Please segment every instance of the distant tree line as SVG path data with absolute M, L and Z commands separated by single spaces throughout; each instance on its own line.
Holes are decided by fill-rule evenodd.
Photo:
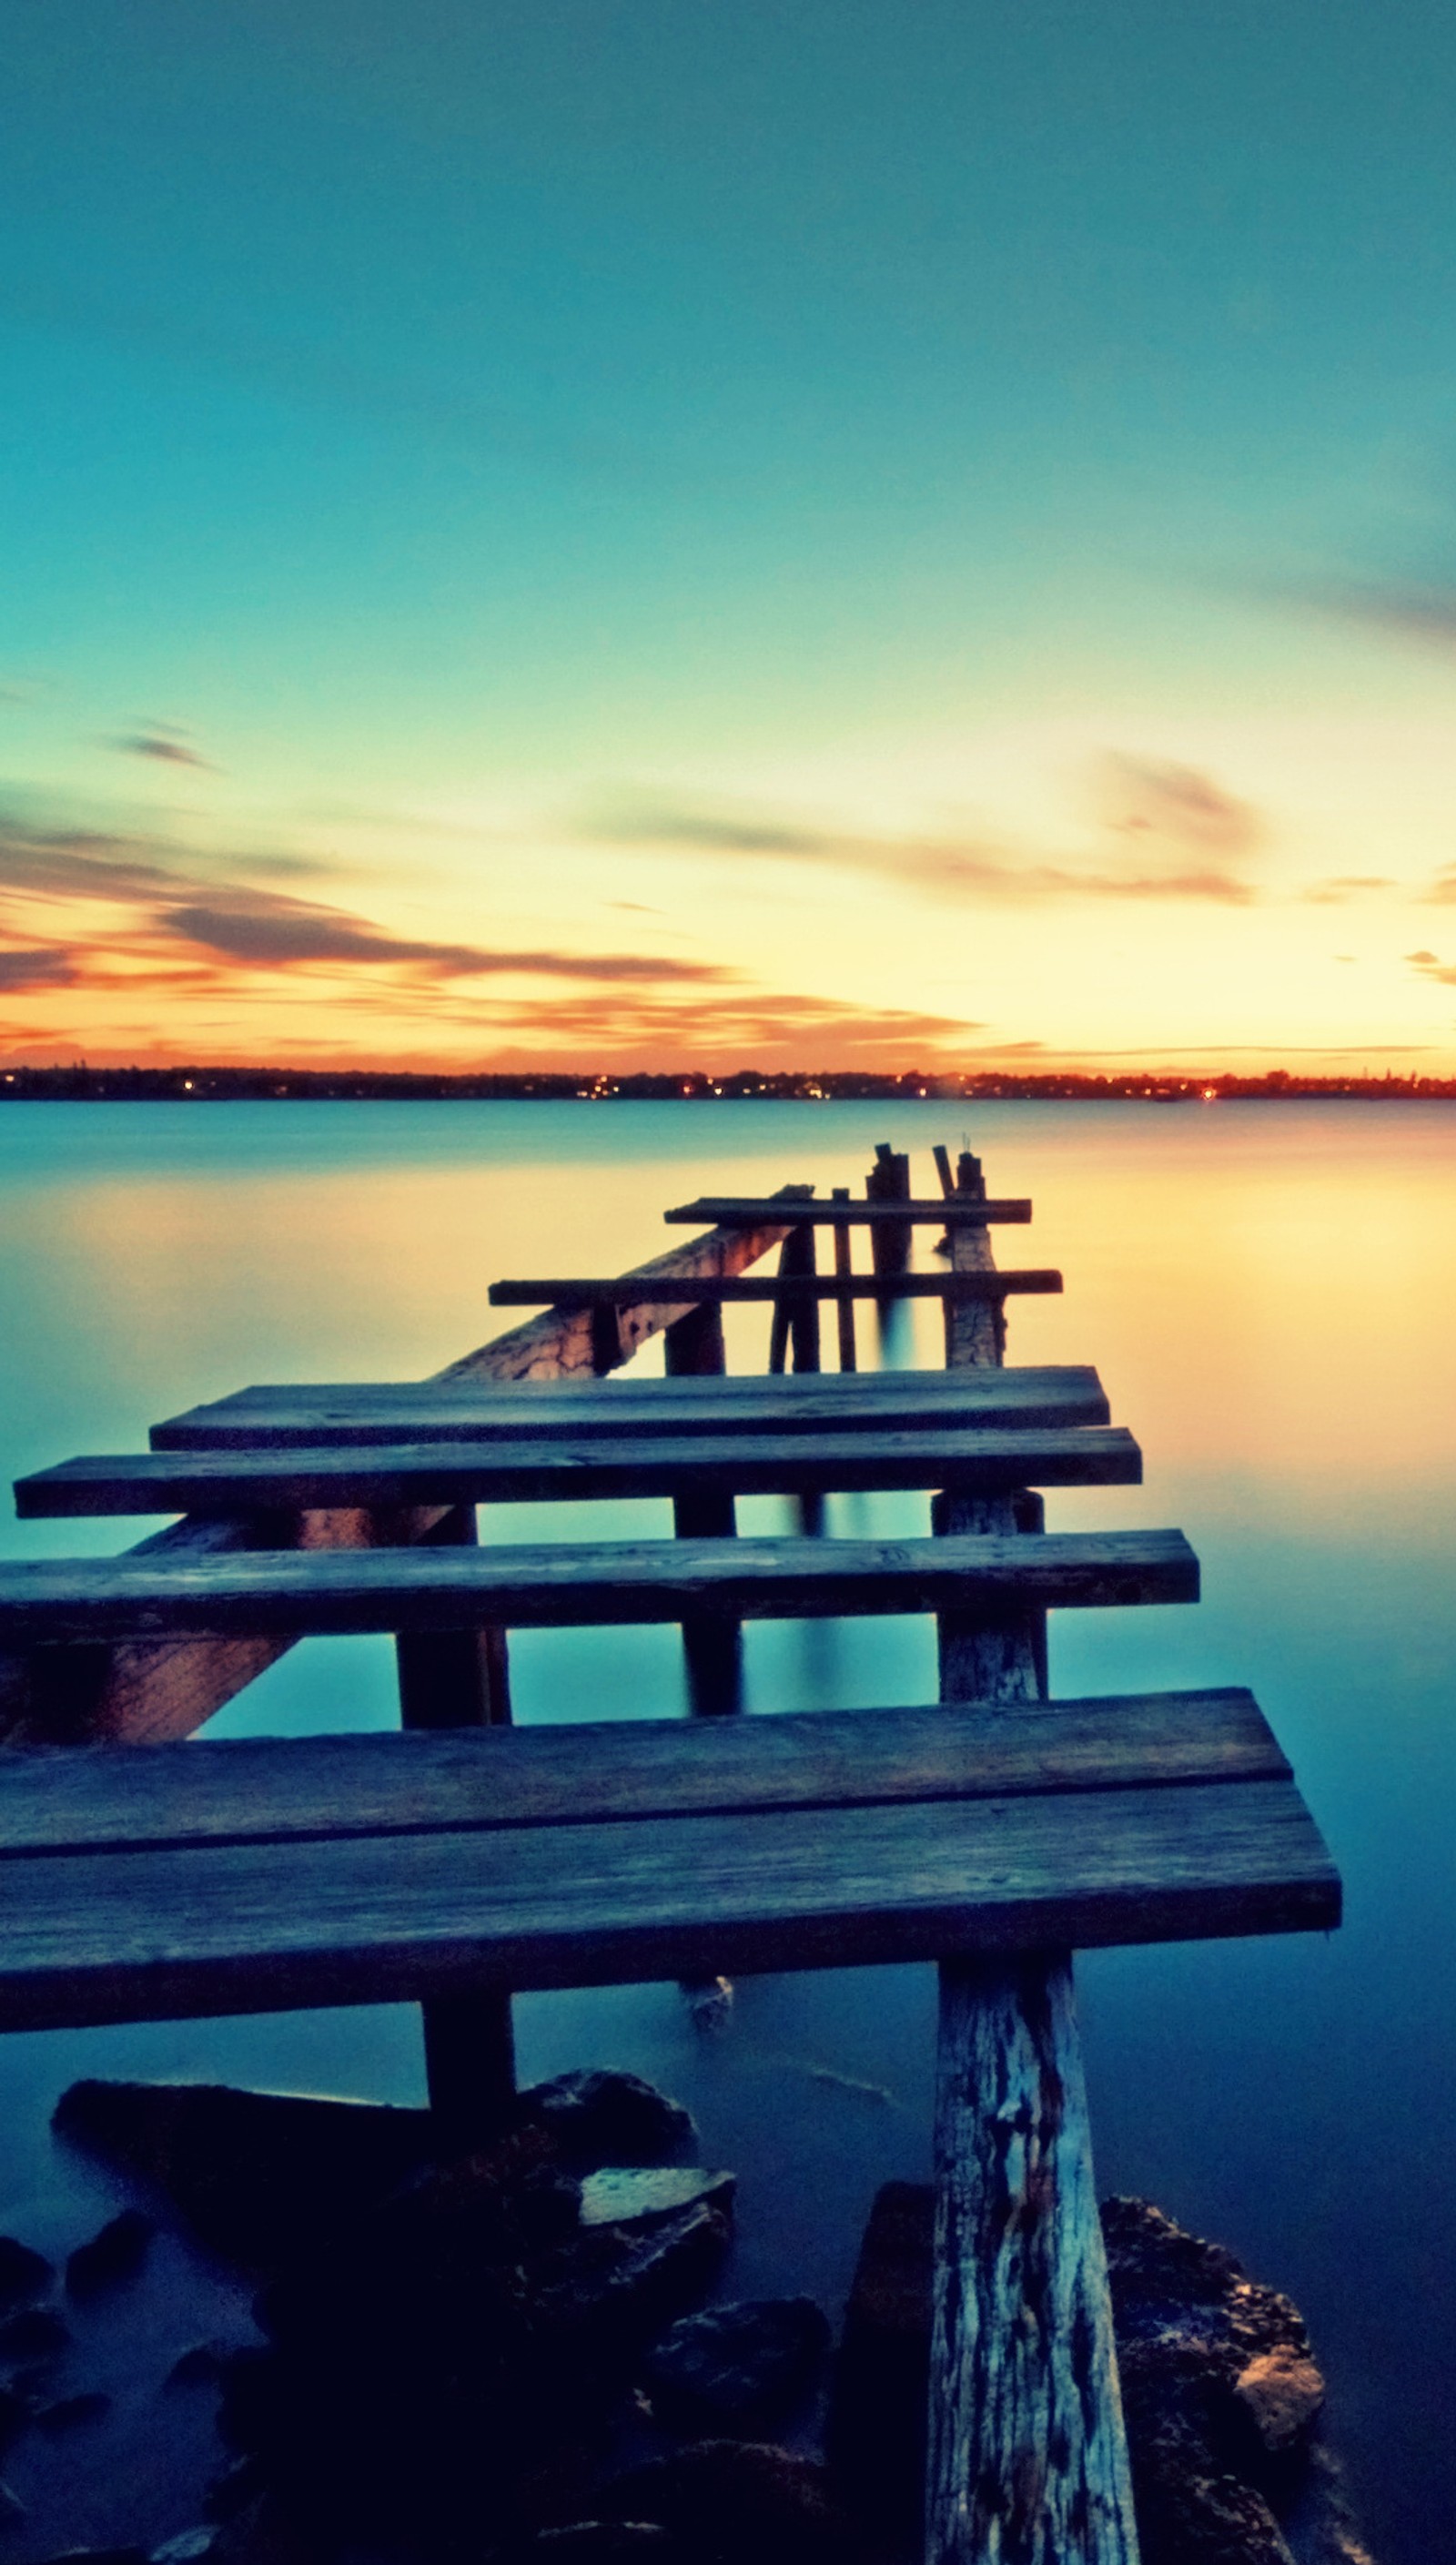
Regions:
M 0 1074 L 0 1100 L 116 1101 L 340 1100 L 696 1100 L 965 1099 L 1211 1101 L 1222 1099 L 1354 1098 L 1382 1100 L 1456 1099 L 1456 1079 L 1413 1074 L 1322 1075 L 1275 1070 L 1255 1075 L 1220 1073 L 1181 1076 L 983 1070 L 972 1072 L 840 1070 L 636 1073 L 350 1071 L 258 1066 L 94 1066 L 82 1061 L 66 1066 L 18 1066 Z

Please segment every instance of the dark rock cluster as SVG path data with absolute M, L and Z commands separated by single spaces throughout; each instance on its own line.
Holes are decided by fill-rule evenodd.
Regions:
M 709 2305 L 731 2228 L 732 2177 L 688 2163 L 688 2115 L 630 2075 L 566 2076 L 520 2096 L 511 2124 L 488 2149 L 452 2164 L 429 2159 L 426 2115 L 185 2088 L 87 2086 L 66 2098 L 64 2123 L 178 2202 L 210 2239 L 259 2271 L 261 2347 L 237 2354 L 196 2345 L 172 2375 L 220 2386 L 219 2424 L 231 2454 L 199 2525 L 153 2554 L 152 2565 L 324 2565 L 359 2552 L 421 2565 L 898 2565 L 919 2555 L 930 2328 L 934 2199 L 928 2186 L 887 2185 L 873 2205 L 830 2383 L 820 2456 L 808 2448 L 830 2340 L 824 2313 L 806 2298 Z M 1113 2200 L 1103 2210 L 1144 2565 L 1368 2565 L 1316 2435 L 1325 2389 L 1293 2305 L 1144 2202 Z M 49 2265 L 0 2238 L 0 2349 L 43 2357 L 67 2336 Z M 145 2247 L 149 2222 L 128 2212 L 71 2260 L 72 2295 L 121 2279 Z M 87 2418 L 12 2395 L 0 2400 L 0 2435 Z

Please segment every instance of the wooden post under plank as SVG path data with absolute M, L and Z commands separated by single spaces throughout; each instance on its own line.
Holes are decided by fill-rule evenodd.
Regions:
M 516 2086 L 511 1995 L 484 1993 L 432 1998 L 421 2005 L 428 2093 L 443 2152 L 462 2155 L 488 2144 L 506 2123 Z M 395 1638 L 402 1727 L 423 1730 L 505 1725 L 511 1718 L 506 1630 L 490 1627 L 472 1631 L 432 1631 L 401 1634 Z M 426 1536 L 431 1542 L 467 1546 L 479 1539 L 474 1507 L 452 1507 Z
M 854 1300 L 847 1291 L 837 1301 L 839 1369 L 843 1372 L 854 1372 L 857 1368 L 856 1331 Z M 835 1271 L 837 1279 L 848 1280 L 852 1272 L 852 1241 L 848 1228 L 837 1228 L 834 1232 Z M 849 1188 L 832 1188 L 832 1200 L 849 1201 Z
M 1138 2565 L 1138 2545 L 1069 1958 L 1058 1953 L 1018 1962 L 941 1965 L 936 2124 L 936 2226 L 926 2507 L 926 2565 Z M 941 1700 L 1031 1701 L 1046 1696 L 1044 1638 L 1027 1614 L 985 1623 L 946 1614 L 939 1629 Z M 991 1306 L 969 1304 L 945 1309 L 947 1365 L 999 1363 L 1004 1343 Z M 1016 1500 L 941 1499 L 935 1513 L 937 1531 L 1017 1527 Z M 991 1257 L 985 1231 L 952 1231 L 951 1254 L 957 1271 Z M 961 1156 L 959 1190 L 980 1183 L 978 1163 Z
M 690 1711 L 696 1716 L 728 1716 L 742 1708 L 742 1627 L 736 1619 L 700 1610 L 683 1616 L 682 1635 Z M 727 1362 L 721 1309 L 709 1303 L 668 1328 L 664 1337 L 667 1374 L 676 1377 L 726 1374 Z M 677 1537 L 732 1537 L 736 1530 L 734 1500 L 730 1493 L 713 1492 L 673 1500 Z
M 868 1173 L 865 1186 L 866 1198 L 880 1204 L 912 1199 L 910 1155 L 895 1152 L 888 1142 L 876 1147 L 876 1163 Z M 909 1225 L 883 1223 L 871 1226 L 871 1252 L 875 1274 L 888 1280 L 908 1269 L 912 1236 Z

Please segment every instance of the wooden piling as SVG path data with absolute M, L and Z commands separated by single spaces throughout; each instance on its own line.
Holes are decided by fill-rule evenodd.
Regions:
M 682 1635 L 689 1706 L 694 1716 L 728 1716 L 742 1708 L 742 1637 L 738 1620 L 707 1610 L 684 1615 Z M 671 1325 L 665 1335 L 665 1370 L 674 1377 L 726 1374 L 728 1368 L 721 1309 L 707 1304 Z M 679 1538 L 732 1537 L 737 1529 L 733 1495 L 717 1491 L 673 1499 L 675 1532 Z
M 936 2204 L 925 2546 L 929 2565 L 1138 2565 L 1137 2537 L 1068 1955 L 1062 1952 L 1026 1962 L 941 1965 L 936 2127 Z M 941 1616 L 938 1633 L 941 1701 L 1030 1702 L 1046 1698 L 1045 1613 Z M 999 1364 L 1005 1345 L 996 1305 L 945 1305 L 947 1367 Z M 1031 1527 L 1026 1498 L 939 1498 L 933 1516 L 936 1531 L 1008 1531 Z M 986 1230 L 951 1230 L 952 1270 L 975 1270 L 992 1261 Z M 981 1187 L 980 1162 L 964 1152 L 957 1163 L 957 1194 Z
M 888 1142 L 876 1147 L 876 1161 L 866 1177 L 866 1199 L 883 1205 L 912 1199 L 910 1155 L 895 1152 Z M 908 1269 L 911 1251 L 911 1227 L 887 1222 L 871 1227 L 871 1249 L 874 1272 L 888 1281 Z
M 837 1307 L 839 1368 L 843 1372 L 854 1372 L 857 1367 L 856 1333 L 854 1299 L 846 1289 L 838 1296 Z M 849 1282 L 852 1272 L 852 1243 L 848 1228 L 837 1228 L 834 1233 L 835 1274 L 839 1280 Z M 851 1199 L 849 1188 L 833 1188 L 832 1199 L 847 1202 Z

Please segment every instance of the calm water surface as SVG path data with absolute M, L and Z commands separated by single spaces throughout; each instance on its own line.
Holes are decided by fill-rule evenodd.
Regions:
M 1180 1524 L 1203 1558 L 1202 1607 L 1057 1615 L 1052 1674 L 1059 1692 L 1248 1682 L 1258 1691 L 1346 1876 L 1349 1921 L 1338 1937 L 1089 1955 L 1079 1969 L 1102 2189 L 1144 2192 L 1295 2296 L 1313 2325 L 1369 2534 L 1385 2565 L 1446 2559 L 1456 2502 L 1456 2221 L 1446 2151 L 1456 2118 L 1456 1782 L 1452 1503 L 1456 1447 L 1456 1115 L 1452 1107 L 347 1104 L 7 1107 L 0 1115 L 0 1361 L 6 1478 L 77 1451 L 140 1449 L 153 1419 L 251 1380 L 422 1376 L 500 1329 L 484 1293 L 497 1275 L 617 1270 L 666 1245 L 662 1209 L 703 1189 L 764 1191 L 789 1178 L 859 1186 L 878 1138 L 912 1149 L 926 1191 L 933 1140 L 979 1149 L 993 1190 L 1034 1194 L 1036 1228 L 1002 1239 L 1002 1261 L 1060 1264 L 1066 1298 L 1012 1304 L 1012 1361 L 1093 1361 L 1147 1457 L 1144 1489 L 1051 1495 L 1051 1525 Z M 933 2035 L 931 1973 L 899 1971 L 743 1982 L 726 2033 L 704 2040 L 672 1986 L 522 1999 L 517 2008 L 523 2075 L 594 2061 L 635 2065 L 693 2103 L 709 2158 L 740 2169 L 736 2287 L 844 2296 L 868 2200 L 883 2179 L 926 2172 Z M 57 2093 L 81 2072 L 203 2077 L 403 2101 L 423 2098 L 416 2016 L 389 2008 L 0 2041 L 0 2225 L 62 2253 L 98 2222 L 104 2187 L 51 2146 L 46 2120 Z M 218 2277 L 167 2240 L 153 2312 L 99 2314 L 86 2341 L 87 2382 L 112 2386 L 116 2413 L 87 2450 L 18 2448 L 6 2473 L 34 2511 L 16 2560 L 112 2535 L 163 2537 L 196 2515 L 176 2484 L 214 2462 L 206 2411 L 154 2428 L 156 2381 L 182 2344 L 242 2313 Z M 751 1709 L 932 1697 L 930 1631 L 909 1622 L 751 1630 L 746 1653 Z M 523 1634 L 512 1643 L 520 1718 L 677 1715 L 683 1700 L 675 1633 Z M 213 1723 L 213 1735 L 392 1725 L 392 1652 L 379 1641 L 304 1646 Z M 507 1509 L 483 1518 L 487 1538 L 668 1529 L 667 1508 Z M 11 1555 L 123 1546 L 116 1527 L 3 1525 Z M 923 1528 L 922 1499 L 836 1500 L 830 1529 Z M 939 1362 L 937 1311 L 900 1312 L 883 1359 Z M 763 1367 L 766 1313 L 731 1313 L 733 1368 Z M 766 1500 L 742 1515 L 764 1529 L 789 1519 Z

